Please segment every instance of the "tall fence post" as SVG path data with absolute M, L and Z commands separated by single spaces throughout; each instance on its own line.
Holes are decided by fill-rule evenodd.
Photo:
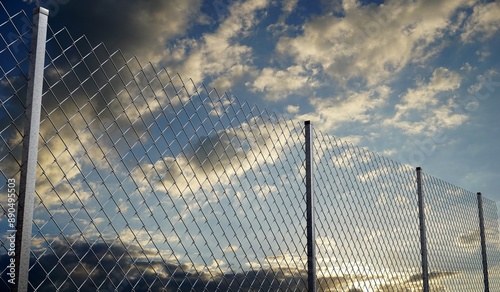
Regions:
M 421 167 L 416 167 L 417 177 L 417 191 L 418 199 L 419 221 L 420 229 L 421 251 L 422 272 L 423 288 L 423 292 L 429 292 L 429 281 L 428 268 L 427 245 L 425 220 L 424 199 L 422 185 L 422 172 Z
M 488 266 L 487 262 L 486 239 L 485 234 L 484 217 L 483 202 L 481 193 L 479 191 L 477 194 L 478 209 L 479 219 L 480 234 L 481 246 L 482 258 L 483 272 L 484 286 L 484 290 L 485 292 L 489 292 L 489 283 Z
M 15 244 L 16 250 L 15 259 L 17 280 L 14 286 L 16 291 L 28 291 L 28 275 L 29 271 L 33 215 L 37 164 L 38 143 L 43 85 L 43 79 L 46 37 L 49 10 L 42 8 L 38 8 L 33 11 L 33 21 L 31 45 L 29 74 L 28 78 L 26 120 L 23 142 L 21 174 L 19 188 L 16 230 L 16 240 Z
M 316 291 L 316 260 L 315 233 L 314 210 L 313 176 L 313 141 L 312 126 L 310 121 L 305 121 L 305 137 L 306 167 L 306 190 L 307 236 L 307 249 L 308 281 L 308 291 L 312 292 Z

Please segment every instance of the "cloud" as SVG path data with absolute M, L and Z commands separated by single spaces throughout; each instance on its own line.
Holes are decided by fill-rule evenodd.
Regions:
M 300 112 L 300 106 L 296 105 L 287 105 L 286 108 L 286 112 L 292 114 L 296 114 Z
M 61 107 L 53 111 L 49 119 L 43 109 L 42 120 L 40 125 L 38 163 L 39 167 L 37 171 L 36 196 L 37 204 L 42 202 L 47 207 L 57 204 L 69 204 L 79 202 L 86 202 L 91 195 L 85 185 L 85 182 L 81 180 L 82 155 L 85 151 L 85 144 L 80 141 L 90 141 L 90 136 L 88 131 L 77 129 L 76 124 L 83 124 L 82 114 L 84 115 L 86 111 L 82 109 L 80 113 L 75 115 L 70 111 L 63 113 L 62 108 L 67 108 L 66 105 L 61 105 Z M 7 149 L 1 149 L 2 154 L 10 152 L 13 159 L 4 161 L 7 170 L 13 173 L 8 177 L 15 177 L 19 182 L 19 172 L 14 171 L 20 169 L 21 153 L 14 150 L 22 148 L 22 133 L 12 128 L 6 130 L 7 136 L 12 135 L 11 139 L 6 142 Z M 20 126 L 24 128 L 24 120 Z M 43 105 L 50 107 L 48 102 Z M 11 152 L 9 149 L 15 149 Z
M 477 82 L 469 87 L 467 91 L 471 96 L 467 101 L 474 102 L 479 102 L 490 98 L 493 93 L 500 87 L 500 81 L 498 81 L 499 73 L 494 69 L 489 69 L 482 74 L 477 76 Z
M 89 145 L 80 141 L 92 142 L 92 137 L 89 131 L 76 130 L 75 125 L 83 123 L 83 119 L 80 115 L 74 116 L 68 121 L 67 117 L 63 114 L 61 109 L 57 109 L 50 117 L 45 117 L 42 121 L 40 128 L 40 148 L 38 154 L 38 163 L 40 167 L 38 174 L 41 178 L 37 180 L 36 186 L 39 202 L 44 204 L 48 208 L 53 205 L 67 204 L 85 202 L 90 198 L 91 194 L 86 187 L 86 182 L 82 180 L 82 173 L 81 173 L 83 154 Z M 83 109 L 80 114 L 85 112 Z
M 342 140 L 348 143 L 355 145 L 359 144 L 362 141 L 363 137 L 364 136 L 358 135 L 347 135 L 349 136 L 344 136 L 340 137 Z
M 443 67 L 439 67 L 434 70 L 429 85 L 431 90 L 441 91 L 454 90 L 458 89 L 460 86 L 461 79 L 460 75 Z
M 67 290 L 93 291 L 106 289 L 111 290 L 161 291 L 165 290 L 243 291 L 264 290 L 268 291 L 287 290 L 303 290 L 307 288 L 307 271 L 299 265 L 290 269 L 288 268 L 298 257 L 290 255 L 279 255 L 261 260 L 269 265 L 263 266 L 257 263 L 255 269 L 221 272 L 219 266 L 222 262 L 216 259 L 209 265 L 203 268 L 156 251 L 144 249 L 135 244 L 124 245 L 125 242 L 116 242 L 99 240 L 91 242 L 73 238 L 56 238 L 49 249 L 32 253 L 33 265 L 30 270 L 30 284 L 40 290 L 52 290 L 56 289 Z M 398 277 L 372 274 L 341 273 L 329 275 L 318 275 L 318 289 L 342 289 L 350 291 L 363 287 L 395 289 L 419 287 L 420 274 Z M 431 287 L 439 287 L 437 280 L 455 276 L 455 272 L 441 271 L 430 273 Z M 0 262 L 6 266 L 9 259 L 8 255 L 0 255 Z M 6 274 L 2 274 L 4 281 L 0 283 L 0 287 L 6 283 Z
M 430 272 L 429 275 L 429 280 L 441 279 L 458 275 L 459 273 L 455 271 L 437 271 L 433 272 Z M 421 281 L 422 279 L 422 274 L 413 274 L 408 280 L 408 282 L 414 282 Z
M 280 70 L 273 68 L 267 67 L 263 69 L 257 75 L 259 76 L 251 83 L 246 86 L 250 86 L 252 91 L 257 92 L 263 92 L 266 99 L 276 101 L 287 98 L 291 94 L 301 94 L 308 87 L 315 87 L 318 83 L 311 75 L 311 71 L 306 69 L 301 66 L 292 66 L 284 70 Z
M 142 147 L 152 138 L 147 129 L 151 127 L 153 116 L 158 117 L 157 111 L 168 112 L 188 98 L 188 88 L 176 75 L 172 78 L 163 70 L 157 70 L 151 66 L 141 67 L 135 59 L 127 61 L 119 54 L 109 55 L 109 51 L 102 45 L 92 48 L 83 37 L 66 48 L 54 47 L 55 39 L 51 37 L 48 46 L 47 61 L 50 62 L 45 71 L 45 88 L 40 129 L 40 150 L 38 154 L 39 167 L 37 186 L 38 202 L 49 208 L 62 204 L 87 203 L 92 194 L 109 193 L 109 190 L 120 186 L 120 171 L 129 172 L 131 160 L 121 160 L 132 152 L 132 148 Z M 14 126 L 5 132 L 10 147 L 20 147 L 22 135 Z M 11 95 L 11 101 L 15 101 L 14 87 L 1 83 L 1 91 Z M 13 104 L 11 114 L 20 113 L 24 110 L 22 103 Z M 64 31 L 57 34 L 58 42 L 71 36 Z M 19 165 L 12 159 L 9 169 L 19 169 Z M 93 185 L 92 180 L 106 181 L 106 185 Z M 12 153 L 20 160 L 20 151 Z M 2 153 L 8 153 L 9 149 L 1 149 Z M 18 126 L 21 130 L 24 125 L 20 122 Z M 96 175 L 97 170 L 101 176 Z
M 181 290 L 229 291 L 244 290 L 277 290 L 284 287 L 305 289 L 306 281 L 295 273 L 289 273 L 282 269 L 261 269 L 236 272 L 229 272 L 222 274 L 219 269 L 220 261 L 214 260 L 213 264 L 205 269 L 186 262 L 180 262 L 174 258 L 166 258 L 162 255 L 145 250 L 139 246 L 132 244 L 126 247 L 120 243 L 105 242 L 100 240 L 92 243 L 81 240 L 73 240 L 69 243 L 61 239 L 53 241 L 50 250 L 35 255 L 38 260 L 33 259 L 34 264 L 30 270 L 30 284 L 41 290 L 52 290 L 56 289 L 67 290 L 95 291 L 97 289 L 146 291 Z M 0 263 L 7 263 L 10 258 L 5 255 L 0 255 Z M 301 272 L 304 276 L 308 273 Z
M 380 291 L 395 291 L 393 290 L 401 291 L 413 291 L 422 289 L 422 273 L 410 275 L 406 280 L 401 281 L 401 279 L 391 279 L 389 283 L 384 284 L 379 287 Z M 442 282 L 448 278 L 459 276 L 461 272 L 453 271 L 434 271 L 429 273 L 429 281 L 430 289 L 434 291 L 443 291 L 446 289 Z
M 419 83 L 417 89 L 409 89 L 402 99 L 402 104 L 396 105 L 398 111 L 397 115 L 403 115 L 412 110 L 425 110 L 430 106 L 434 106 L 440 102 L 437 97 L 437 93 L 455 90 L 460 87 L 461 78 L 460 75 L 445 68 L 440 67 L 440 68 L 435 69 L 429 82 L 427 83 Z
M 466 121 L 468 117 L 461 109 L 457 97 L 452 93 L 461 86 L 461 76 L 457 73 L 448 69 L 440 67 L 434 70 L 432 76 L 428 82 L 417 82 L 417 87 L 408 89 L 406 93 L 402 96 L 400 103 L 395 106 L 396 111 L 393 117 L 383 121 L 384 124 L 401 129 L 407 134 L 423 134 L 429 136 L 434 135 L 441 130 L 457 127 Z
M 349 13 L 350 10 L 358 8 L 360 5 L 360 3 L 356 0 L 346 0 L 342 1 L 342 6 L 344 13 Z
M 298 118 L 304 120 L 310 120 L 317 125 L 317 129 L 324 131 L 335 129 L 347 123 L 356 122 L 366 124 L 371 122 L 377 117 L 373 114 L 375 110 L 385 105 L 391 92 L 390 88 L 386 86 L 378 86 L 376 88 L 360 92 L 349 91 L 345 94 L 348 98 L 342 99 L 337 97 L 333 97 L 328 99 L 324 98 L 311 98 L 310 103 L 314 108 L 314 112 L 299 116 Z
M 248 123 L 243 123 L 238 127 L 225 129 L 190 142 L 192 149 L 182 153 L 175 157 L 164 157 L 153 164 L 143 164 L 133 172 L 132 176 L 140 188 L 141 192 L 147 192 L 151 191 L 165 193 L 175 197 L 188 193 L 193 194 L 201 190 L 211 193 L 215 185 L 228 185 L 237 177 L 241 176 L 257 165 L 273 162 L 283 150 L 284 145 L 288 145 L 287 141 L 279 142 L 285 139 L 295 141 L 300 141 L 298 137 L 286 137 L 275 132 L 260 131 L 268 126 L 261 118 L 252 120 Z M 280 125 L 274 125 L 279 127 L 288 126 L 294 127 L 291 122 L 279 121 Z
M 458 236 L 457 241 L 461 246 L 468 247 L 470 246 L 478 248 L 480 243 L 480 234 L 479 230 L 475 230 L 469 232 L 465 234 L 462 234 Z
M 474 6 L 472 14 L 467 18 L 461 38 L 463 42 L 469 43 L 473 42 L 477 39 L 483 41 L 497 34 L 500 28 L 500 18 L 497 16 L 500 15 L 500 4 L 497 0 L 496 2 L 485 3 L 481 5 Z
M 222 250 L 226 253 L 233 252 L 235 252 L 240 248 L 236 245 L 230 245 L 228 246 Z
M 250 34 L 259 21 L 258 13 L 269 5 L 269 0 L 234 2 L 229 8 L 229 14 L 219 25 L 217 29 L 213 32 L 203 34 L 202 37 L 196 40 L 192 39 L 179 39 L 166 49 L 168 53 L 164 61 L 171 71 L 180 73 L 183 76 L 188 76 L 197 82 L 202 82 L 209 76 L 212 80 L 211 86 L 216 87 L 220 92 L 224 92 L 246 74 L 251 74 L 255 70 L 253 66 L 253 49 L 246 45 L 241 44 L 240 41 Z
M 297 6 L 298 0 L 286 0 L 282 2 L 284 3 L 283 4 L 282 9 L 286 16 L 287 15 L 291 13 L 295 10 L 296 6 Z
M 143 1 L 126 0 L 122 1 L 104 0 L 92 5 L 79 1 L 70 1 L 64 5 L 60 5 L 60 10 L 53 21 L 58 23 L 62 23 L 75 34 L 85 34 L 89 36 L 93 44 L 105 42 L 113 51 L 119 49 L 129 55 L 137 55 L 142 62 L 150 61 L 156 63 L 166 57 L 165 43 L 173 38 L 184 35 L 193 24 L 199 19 L 201 4 L 201 0 L 181 0 L 165 1 L 161 0 Z
M 277 46 L 277 52 L 285 56 L 292 56 L 296 63 L 307 67 L 318 66 L 329 76 L 340 84 L 344 84 L 350 80 L 361 79 L 371 86 L 390 81 L 393 76 L 409 64 L 422 62 L 430 56 L 436 53 L 439 48 L 437 45 L 454 24 L 450 19 L 457 10 L 467 5 L 467 1 L 453 1 L 439 2 L 419 1 L 403 4 L 399 1 L 388 1 L 380 5 L 371 4 L 367 5 L 360 5 L 355 1 L 344 1 L 344 15 L 341 17 L 328 13 L 314 17 L 303 25 L 301 34 L 295 37 L 282 37 Z

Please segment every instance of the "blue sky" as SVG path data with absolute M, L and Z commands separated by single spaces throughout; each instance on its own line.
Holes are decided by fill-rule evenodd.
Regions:
M 202 83 L 288 117 L 312 121 L 316 128 L 410 165 L 423 167 L 424 171 L 475 192 L 479 191 L 491 199 L 500 200 L 498 160 L 499 141 L 498 92 L 500 85 L 498 48 L 500 44 L 498 2 L 484 1 L 449 1 L 437 3 L 422 1 L 252 1 L 248 2 L 221 0 L 208 2 L 190 1 L 151 1 L 147 3 L 122 2 L 119 10 L 113 2 L 105 1 L 95 7 L 69 0 L 66 4 L 47 4 L 55 7 L 53 25 L 59 23 L 70 28 L 73 33 L 85 33 L 94 43 L 103 42 L 112 49 L 121 49 L 126 56 L 136 55 L 143 64 L 149 61 L 166 67 L 169 73 L 180 73 L 183 78 L 192 78 L 196 84 Z
M 487 197 L 499 201 L 499 117 L 500 61 L 497 50 L 500 44 L 500 6 L 498 2 L 452 1 L 228 1 L 130 1 L 101 1 L 96 5 L 75 1 L 46 1 L 52 29 L 67 27 L 81 52 L 91 51 L 85 39 L 75 39 L 83 33 L 94 46 L 103 42 L 111 53 L 119 48 L 125 57 L 112 57 L 118 68 L 133 54 L 138 58 L 127 63 L 132 72 L 120 72 L 120 79 L 136 81 L 137 87 L 123 85 L 116 78 L 100 91 L 93 84 L 76 85 L 74 77 L 96 68 L 95 83 L 106 82 L 101 75 L 114 69 L 109 64 L 99 67 L 92 54 L 84 59 L 90 68 L 77 67 L 74 47 L 66 51 L 67 58 L 54 59 L 46 71 L 47 84 L 54 84 L 44 98 L 41 131 L 43 141 L 38 160 L 44 171 L 37 182 L 36 229 L 34 251 L 48 256 L 64 249 L 65 240 L 81 243 L 82 235 L 97 246 L 100 238 L 132 251 L 139 246 L 148 251 L 137 256 L 160 262 L 192 263 L 202 271 L 221 273 L 236 267 L 265 269 L 288 262 L 303 264 L 301 239 L 289 237 L 302 231 L 300 199 L 295 182 L 302 180 L 300 124 L 311 119 L 314 128 L 412 167 L 421 166 L 427 173 L 474 192 L 480 191 Z M 417 241 L 408 241 L 395 259 L 382 256 L 393 251 L 390 239 L 397 229 L 413 238 L 417 229 L 409 229 L 402 218 L 416 218 L 413 187 L 407 186 L 402 194 L 390 184 L 377 187 L 378 178 L 391 177 L 387 168 L 375 168 L 379 160 L 373 156 L 357 163 L 365 168 L 357 174 L 348 166 L 355 151 L 348 145 L 327 146 L 318 158 L 318 165 L 334 165 L 347 173 L 351 181 L 370 181 L 366 198 L 350 197 L 356 185 L 345 191 L 338 183 L 332 205 L 340 204 L 344 229 L 321 235 L 318 247 L 321 253 L 341 255 L 346 250 L 331 243 L 339 237 L 358 246 L 349 259 L 363 259 L 366 244 L 381 248 L 376 260 L 397 269 L 399 262 L 418 257 Z M 447 229 L 451 239 L 436 236 L 434 244 L 452 242 L 466 251 L 460 256 L 466 266 L 478 252 L 473 232 L 476 218 L 462 225 L 463 230 Z M 201 100 L 190 101 L 183 89 L 177 95 L 171 84 L 183 88 L 175 73 L 180 74 L 190 90 L 203 84 L 228 96 L 213 104 L 201 93 Z M 431 225 L 440 226 L 439 215 L 453 215 L 455 206 L 474 213 L 474 199 L 429 209 Z M 384 274 L 362 263 L 344 262 L 336 265 L 337 273 Z M 254 117 L 254 105 L 295 122 L 276 121 L 272 128 Z M 383 225 L 385 210 L 402 210 L 393 214 L 395 225 Z M 380 279 L 365 278 L 366 282 L 350 281 L 367 288 L 381 284 Z M 272 221 L 255 227 L 252 221 L 273 213 Z M 231 108 L 233 95 L 246 104 L 242 110 Z M 395 166 L 410 182 L 414 169 Z M 60 53 L 54 40 L 48 43 L 51 58 Z M 20 135 L 13 132 L 6 141 L 19 146 Z M 56 36 L 61 43 L 72 44 L 65 31 Z M 287 232 L 271 224 L 286 219 Z M 114 83 L 127 91 L 110 95 Z M 108 55 L 103 46 L 96 47 L 95 56 Z M 229 229 L 238 214 L 240 229 Z M 282 241 L 292 246 L 280 255 Z M 176 137 L 178 129 L 185 126 L 185 134 Z M 361 214 L 352 222 L 348 212 Z M 164 93 L 159 79 L 169 84 Z M 276 196 L 284 191 L 298 196 Z M 50 252 L 45 247 L 50 241 L 55 248 Z M 70 97 L 59 103 L 54 96 Z M 23 4 L 29 15 L 33 5 Z M 251 250 L 256 241 L 263 249 Z M 271 232 L 275 236 L 271 242 L 265 240 Z M 476 260 L 473 274 L 479 279 Z M 20 2 L 4 4 L 21 8 Z M 56 235 L 63 229 L 67 239 Z M 147 76 L 160 76 L 151 83 Z M 141 68 L 144 74 L 131 78 Z

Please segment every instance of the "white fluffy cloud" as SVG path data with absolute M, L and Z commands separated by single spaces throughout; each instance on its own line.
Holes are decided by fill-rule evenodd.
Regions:
M 273 68 L 267 67 L 262 70 L 252 84 L 246 84 L 251 86 L 251 90 L 255 92 L 262 92 L 265 94 L 265 98 L 271 100 L 275 100 L 285 99 L 290 94 L 300 94 L 306 86 L 315 87 L 313 86 L 318 83 L 311 77 L 311 73 L 301 66 L 292 66 L 284 70 L 280 70 Z
M 282 9 L 285 14 L 290 14 L 294 9 L 295 11 L 296 5 L 297 7 L 298 0 L 285 0 L 284 2 L 283 0 L 283 5 Z
M 454 29 L 454 24 L 450 19 L 459 8 L 468 5 L 468 1 L 418 1 L 404 4 L 399 1 L 388 1 L 380 5 L 358 5 L 356 1 L 344 2 L 344 17 L 338 17 L 332 14 L 326 14 L 314 17 L 303 25 L 303 33 L 295 37 L 282 37 L 277 46 L 277 51 L 282 54 L 292 56 L 297 63 L 305 66 L 318 65 L 332 78 L 342 83 L 355 78 L 361 78 L 370 86 L 389 81 L 393 76 L 410 63 L 417 63 L 436 53 L 434 45 L 440 40 L 447 30 Z
M 459 89 L 461 78 L 458 74 L 442 67 L 436 69 L 435 69 L 429 82 L 425 83 L 420 82 L 417 87 L 413 89 L 409 89 L 402 99 L 402 104 L 396 105 L 398 111 L 397 115 L 398 117 L 408 113 L 411 109 L 424 110 L 430 106 L 434 106 L 440 102 L 436 97 L 437 93 Z
M 300 137 L 296 137 L 275 132 L 267 132 L 265 122 L 259 119 L 255 119 L 249 123 L 243 123 L 239 128 L 231 128 L 217 132 L 215 136 L 206 137 L 200 141 L 194 143 L 195 153 L 182 153 L 175 157 L 165 157 L 152 164 L 146 163 L 137 168 L 132 175 L 135 181 L 140 187 L 141 192 L 146 193 L 151 191 L 164 193 L 168 193 L 171 197 L 176 198 L 182 194 L 187 195 L 196 193 L 201 190 L 205 190 L 205 193 L 211 193 L 217 185 L 228 185 L 236 177 L 243 175 L 257 165 L 262 165 L 276 159 L 288 141 L 300 141 Z M 284 121 L 272 126 L 281 127 L 294 126 L 289 122 Z
M 388 98 L 391 92 L 390 88 L 386 86 L 380 86 L 370 90 L 358 92 L 346 92 L 347 98 L 330 98 L 326 99 L 320 98 L 314 98 L 310 100 L 314 108 L 314 112 L 303 115 L 299 119 L 310 120 L 315 123 L 320 130 L 327 131 L 340 127 L 342 124 L 350 122 L 367 123 L 374 121 L 375 116 L 373 111 L 386 104 Z
M 401 129 L 408 134 L 417 134 L 432 135 L 441 130 L 455 127 L 460 125 L 467 120 L 467 115 L 460 111 L 457 98 L 452 92 L 459 88 L 461 84 L 461 78 L 459 74 L 445 68 L 440 67 L 434 70 L 432 76 L 428 82 L 418 82 L 416 88 L 410 88 L 403 96 L 400 103 L 395 106 L 396 111 L 394 117 L 384 121 L 384 125 L 389 125 Z
M 171 48 L 167 49 L 169 57 L 165 58 L 165 63 L 168 64 L 172 71 L 178 72 L 183 76 L 192 78 L 196 82 L 202 82 L 207 76 L 213 79 L 211 86 L 216 86 L 220 92 L 226 91 L 240 77 L 245 74 L 249 74 L 254 70 L 252 62 L 252 55 L 253 49 L 249 46 L 239 43 L 240 39 L 248 35 L 258 22 L 258 12 L 269 5 L 269 0 L 259 0 L 255 1 L 235 2 L 229 9 L 229 16 L 220 23 L 219 27 L 214 32 L 204 34 L 199 40 L 187 39 L 180 40 L 175 44 Z
M 496 1 L 498 2 L 493 2 L 482 5 L 475 6 L 471 15 L 467 20 L 465 25 L 463 34 L 461 36 L 462 40 L 466 42 L 472 42 L 476 36 L 481 39 L 485 39 L 490 37 L 497 33 L 500 27 L 500 2 Z

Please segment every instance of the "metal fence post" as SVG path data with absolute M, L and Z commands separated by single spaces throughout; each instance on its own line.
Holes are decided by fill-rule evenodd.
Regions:
M 486 241 L 485 235 L 484 216 L 483 203 L 482 196 L 480 192 L 478 192 L 477 194 L 478 210 L 479 218 L 480 236 L 481 242 L 482 262 L 483 268 L 484 286 L 484 290 L 485 292 L 489 292 L 489 280 L 487 260 Z
M 313 178 L 313 141 L 312 126 L 310 121 L 305 121 L 305 137 L 306 167 L 306 190 L 307 236 L 308 280 L 308 291 L 316 291 L 316 259 L 315 236 L 314 207 Z
M 33 21 L 29 73 L 27 90 L 27 98 L 26 121 L 23 142 L 21 174 L 19 188 L 16 233 L 16 252 L 15 256 L 17 280 L 15 285 L 16 291 L 28 291 L 28 275 L 30 263 L 30 256 L 32 229 L 37 161 L 40 120 L 43 85 L 43 79 L 46 37 L 49 10 L 42 8 L 38 8 L 33 11 Z
M 429 281 L 428 268 L 427 245 L 425 220 L 424 198 L 423 196 L 422 181 L 422 172 L 421 167 L 416 167 L 417 177 L 417 188 L 418 202 L 419 218 L 420 230 L 421 250 L 422 272 L 423 288 L 423 292 L 429 292 Z

